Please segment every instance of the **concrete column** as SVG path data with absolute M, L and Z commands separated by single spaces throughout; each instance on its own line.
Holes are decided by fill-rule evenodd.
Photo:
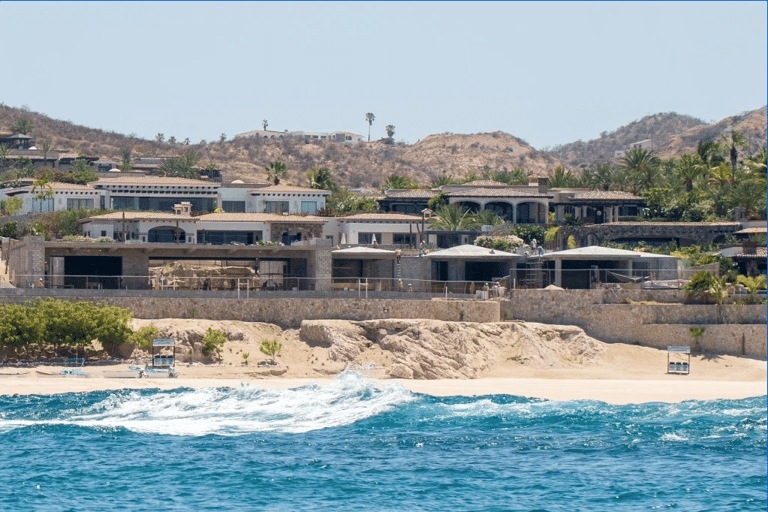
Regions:
M 556 208 L 556 220 L 557 222 L 561 222 L 563 221 L 564 213 L 564 206 L 559 204 Z
M 561 287 L 562 287 L 562 259 L 557 258 L 559 259 L 555 259 L 555 285 Z

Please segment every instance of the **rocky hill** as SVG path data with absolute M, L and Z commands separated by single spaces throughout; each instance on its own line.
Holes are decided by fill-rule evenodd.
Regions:
M 284 161 L 289 171 L 283 182 L 299 185 L 307 185 L 306 172 L 313 168 L 327 167 L 339 184 L 346 187 L 376 189 L 392 174 L 406 175 L 426 187 L 439 175 L 462 176 L 469 172 L 480 173 L 485 166 L 497 171 L 511 171 L 520 166 L 532 176 L 547 175 L 559 165 L 572 169 L 598 161 L 610 161 L 616 150 L 626 149 L 630 143 L 652 138 L 662 157 L 675 156 L 694 150 L 699 139 L 712 139 L 735 128 L 742 130 L 751 142 L 755 151 L 766 142 L 766 108 L 731 117 L 710 125 L 692 117 L 675 114 L 658 114 L 646 117 L 586 143 L 579 141 L 547 151 L 537 150 L 518 137 L 501 132 L 468 135 L 456 134 L 431 135 L 413 145 L 389 144 L 382 141 L 349 145 L 326 141 L 268 140 L 249 138 L 210 142 L 184 143 L 142 139 L 137 137 L 78 125 L 72 122 L 53 119 L 43 114 L 0 104 L 0 132 L 5 132 L 20 119 L 25 118 L 34 124 L 32 135 L 39 143 L 46 139 L 53 149 L 118 160 L 123 149 L 130 149 L 133 156 L 177 156 L 190 149 L 202 154 L 202 164 L 214 163 L 222 172 L 224 180 L 266 181 L 265 166 L 274 161 Z
M 705 142 L 717 139 L 734 130 L 740 130 L 747 138 L 751 147 L 745 154 L 751 154 L 759 150 L 766 142 L 766 106 L 756 110 L 729 117 L 713 124 L 708 124 L 701 120 L 690 116 L 682 115 L 673 112 L 650 115 L 630 123 L 611 132 L 603 132 L 599 138 L 585 142 L 579 141 L 555 147 L 545 153 L 564 162 L 567 167 L 575 168 L 614 161 L 615 151 L 627 150 L 632 143 L 650 139 L 660 158 L 678 157 L 683 154 L 694 152 L 700 140 Z

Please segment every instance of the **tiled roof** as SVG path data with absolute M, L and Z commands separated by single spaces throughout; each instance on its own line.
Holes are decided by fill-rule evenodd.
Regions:
M 476 188 L 460 191 L 452 191 L 446 194 L 447 197 L 505 197 L 507 198 L 520 197 L 543 198 L 552 197 L 551 195 L 529 192 L 511 188 Z
M 431 198 L 437 194 L 437 192 L 427 189 L 394 189 L 385 191 L 386 199 L 404 198 L 427 199 Z
M 331 191 L 305 187 L 301 187 L 285 185 L 274 185 L 260 188 L 255 188 L 249 192 L 253 195 L 259 195 L 263 193 L 279 193 L 286 192 L 307 193 L 311 193 L 329 195 Z
M 339 221 L 349 221 L 353 222 L 364 221 L 403 221 L 410 222 L 421 221 L 422 217 L 419 215 L 413 215 L 394 213 L 359 213 L 352 215 L 338 218 Z
M 620 191 L 591 191 L 587 192 L 576 193 L 572 198 L 574 200 L 624 200 L 643 201 L 643 199 L 628 192 Z
M 505 183 L 492 180 L 477 180 L 469 182 L 462 184 L 455 184 L 450 186 L 479 187 L 505 187 L 510 185 Z
M 744 253 L 742 247 L 738 247 L 730 248 L 733 250 L 722 250 L 721 254 L 728 257 L 736 259 L 768 259 L 768 249 L 764 246 L 760 246 L 762 247 L 757 247 L 754 253 Z
M 328 222 L 329 218 L 305 215 L 285 215 L 269 213 L 211 213 L 196 217 L 201 221 L 224 222 L 280 222 L 303 223 L 324 223 Z
M 131 184 L 136 185 L 199 185 L 201 186 L 206 185 L 215 187 L 219 187 L 220 183 L 201 180 L 172 177 L 148 176 L 115 176 L 117 177 L 102 178 L 93 183 L 98 186 Z
M 71 183 L 55 182 L 50 182 L 49 184 L 53 190 L 84 190 L 97 191 L 94 187 L 87 185 L 75 184 Z
M 115 212 L 94 216 L 82 220 L 122 220 L 123 218 L 126 220 L 150 220 L 195 221 L 200 217 L 185 217 L 169 212 L 161 212 L 121 211 L 119 212 Z

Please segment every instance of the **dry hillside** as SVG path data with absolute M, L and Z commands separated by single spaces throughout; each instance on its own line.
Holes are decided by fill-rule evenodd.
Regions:
M 654 147 L 662 158 L 678 157 L 683 154 L 695 152 L 699 141 L 712 141 L 734 130 L 739 130 L 746 136 L 751 148 L 744 154 L 753 154 L 766 144 L 766 106 L 756 110 L 729 117 L 713 124 L 708 124 L 701 120 L 672 112 L 649 115 L 610 132 L 603 132 L 599 138 L 585 142 L 580 140 L 575 142 L 558 146 L 546 152 L 565 163 L 567 167 L 590 166 L 595 163 L 603 163 L 612 161 L 616 151 L 629 149 L 630 144 L 644 140 L 652 139 Z
M 766 107 L 709 125 L 691 117 L 674 114 L 659 114 L 643 118 L 593 141 L 567 144 L 550 151 L 537 150 L 515 136 L 501 132 L 468 135 L 454 134 L 431 135 L 413 145 L 386 144 L 381 141 L 348 145 L 325 141 L 267 140 L 248 138 L 211 142 L 201 141 L 191 144 L 160 142 L 77 125 L 72 122 L 53 119 L 43 114 L 0 104 L 0 132 L 6 131 L 21 118 L 29 119 L 35 125 L 32 135 L 38 141 L 47 140 L 53 149 L 118 160 L 123 149 L 130 149 L 134 156 L 177 156 L 188 150 L 194 150 L 202 154 L 202 166 L 213 162 L 222 172 L 224 180 L 266 181 L 264 167 L 275 160 L 287 163 L 288 173 L 284 183 L 303 185 L 307 183 L 305 175 L 309 169 L 327 167 L 341 186 L 360 188 L 376 188 L 392 174 L 406 175 L 427 186 L 439 175 L 462 176 L 469 172 L 480 173 L 486 165 L 496 171 L 513 170 L 519 166 L 533 176 L 551 173 L 558 165 L 573 168 L 596 161 L 609 161 L 616 150 L 625 149 L 630 143 L 653 137 L 664 157 L 675 156 L 694 149 L 700 138 L 714 138 L 735 128 L 743 131 L 756 149 L 766 142 Z

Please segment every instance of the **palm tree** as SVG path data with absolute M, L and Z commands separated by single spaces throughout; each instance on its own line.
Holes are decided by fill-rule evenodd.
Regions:
M 280 161 L 276 161 L 271 163 L 265 167 L 269 181 L 272 181 L 274 185 L 278 185 L 280 181 L 280 178 L 284 176 L 287 172 L 286 164 Z
M 32 193 L 38 192 L 35 194 L 35 198 L 41 200 L 41 213 L 42 211 L 42 201 L 47 200 L 51 201 L 54 195 L 52 186 L 51 185 L 46 177 L 42 177 L 34 181 L 33 184 Z
M 704 165 L 708 167 L 713 167 L 718 165 L 724 161 L 720 154 L 721 150 L 719 143 L 715 141 L 711 141 L 705 142 L 700 140 L 697 147 L 697 153 Z
M 567 171 L 561 166 L 557 166 L 554 172 L 549 176 L 549 186 L 552 188 L 568 188 L 576 186 L 578 178 L 569 171 Z
M 614 170 L 610 164 L 598 164 L 595 169 L 588 169 L 582 176 L 587 187 L 594 190 L 600 190 L 607 191 L 611 189 L 615 181 Z
M 48 167 L 47 166 L 47 155 L 50 151 L 51 147 L 49 142 L 44 140 L 40 145 L 40 150 L 43 154 L 44 160 L 44 166 Z
M 733 130 L 729 138 L 723 134 L 721 137 L 726 147 L 730 144 L 729 154 L 732 171 L 732 182 L 734 182 L 738 157 L 738 148 L 748 148 L 749 145 L 744 135 L 739 130 Z
M 704 173 L 704 167 L 697 154 L 683 154 L 680 159 L 676 167 L 676 176 L 679 182 L 684 184 L 687 192 L 691 192 L 693 188 L 693 181 Z
M 121 164 L 117 167 L 119 167 L 121 171 L 126 172 L 131 170 L 133 166 L 132 165 L 132 157 L 130 149 L 123 149 L 121 153 L 122 159 Z
M 731 183 L 731 169 L 728 164 L 724 163 L 709 170 L 709 183 L 712 185 L 717 185 L 718 187 L 722 187 L 726 185 Z
M 445 174 L 442 174 L 432 180 L 431 187 L 436 188 L 447 185 L 453 185 L 458 183 L 454 178 L 449 176 Z
M 392 139 L 395 133 L 395 126 L 393 125 L 387 125 L 385 128 L 387 134 L 387 138 Z
M 309 187 L 314 189 L 329 190 L 333 191 L 337 188 L 333 180 L 330 171 L 326 168 L 322 168 L 318 169 L 312 169 L 306 173 L 309 183 Z
M 659 172 L 658 171 L 660 160 L 652 150 L 640 149 L 631 149 L 621 160 L 622 166 L 629 174 L 632 177 L 636 194 L 639 190 L 651 188 L 658 185 Z
M 263 130 L 266 131 L 268 126 L 268 121 L 267 119 L 263 119 L 262 122 Z
M 382 186 L 382 192 L 389 190 L 397 190 L 414 189 L 419 188 L 419 184 L 409 177 L 395 174 L 389 176 Z
M 164 139 L 164 134 L 162 133 L 158 133 L 155 137 L 156 141 L 159 143 L 163 143 Z
M 370 112 L 365 114 L 366 121 L 368 122 L 369 126 L 368 140 L 370 143 L 370 131 L 372 123 L 375 119 L 375 115 Z
M 497 226 L 501 225 L 505 223 L 504 219 L 492 211 L 490 210 L 482 210 L 474 215 L 476 223 L 481 226 L 488 225 L 493 226 Z
M 430 228 L 445 231 L 461 231 L 477 229 L 479 225 L 475 216 L 468 210 L 463 209 L 459 204 L 449 204 L 441 206 L 437 211 L 436 215 L 429 219 L 429 224 Z
M 746 287 L 747 290 L 750 294 L 750 303 L 758 303 L 756 295 L 757 291 L 761 289 L 765 289 L 767 285 L 766 275 L 762 275 L 755 277 L 750 277 L 743 275 L 738 275 L 736 281 Z
M 7 157 L 11 151 L 11 148 L 6 144 L 0 144 L 0 160 L 2 163 L 3 168 L 5 168 L 6 164 Z

